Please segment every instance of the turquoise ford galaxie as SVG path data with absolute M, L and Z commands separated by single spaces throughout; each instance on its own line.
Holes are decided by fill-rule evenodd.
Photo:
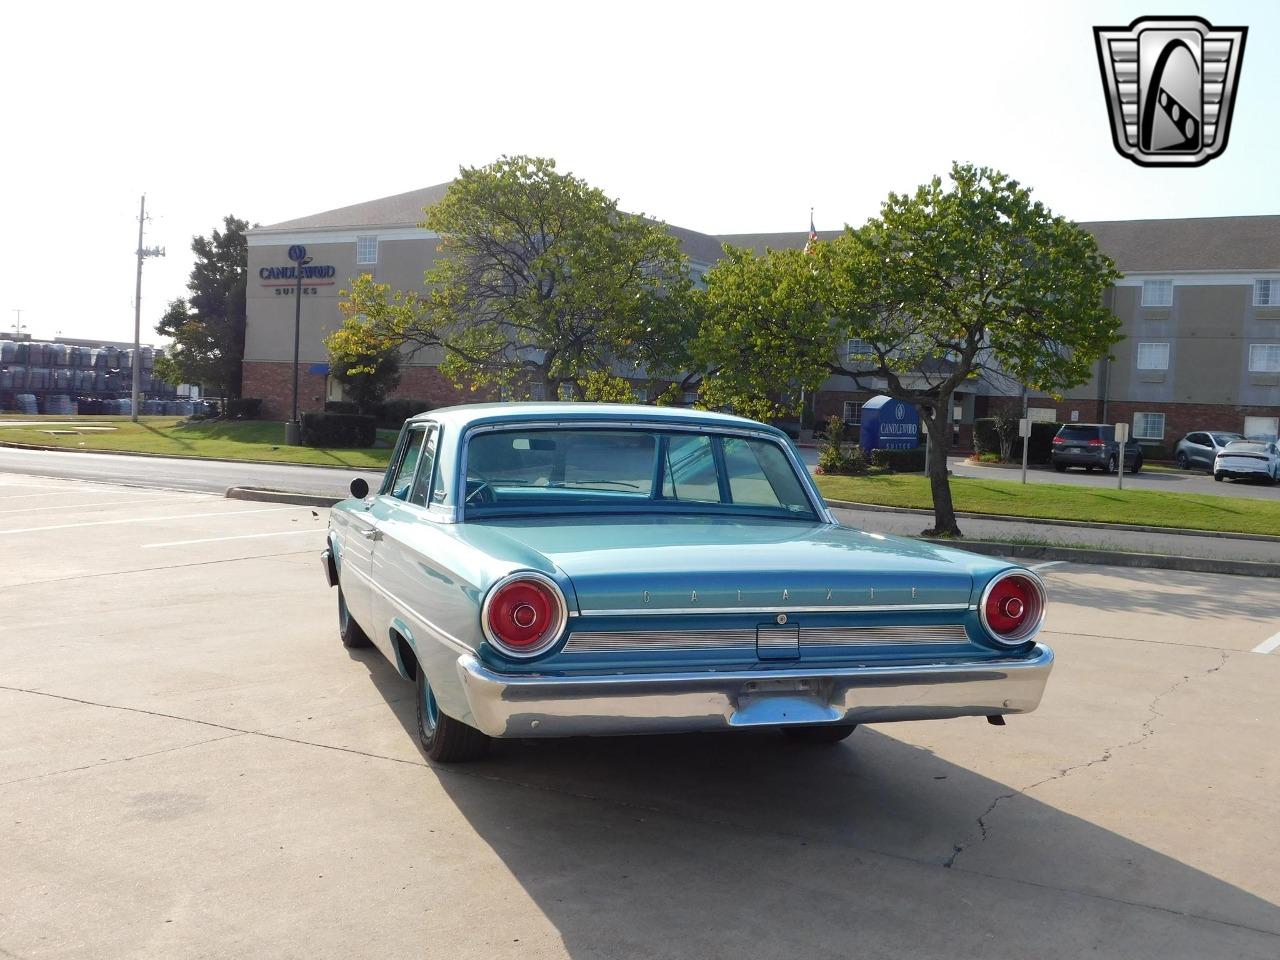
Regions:
M 836 521 L 784 433 L 754 421 L 707 412 L 638 406 L 541 403 L 472 405 L 431 411 L 406 422 L 380 490 L 353 481 L 352 496 L 332 509 L 323 563 L 330 585 L 338 587 L 339 628 L 346 646 L 376 645 L 417 688 L 419 734 L 426 754 L 436 761 L 461 761 L 483 754 L 490 737 L 553 737 L 772 727 L 803 741 L 830 743 L 847 737 L 858 723 L 979 716 L 992 720 L 1036 709 L 1051 668 L 1053 652 L 1033 641 L 1044 620 L 1045 592 L 1036 574 L 1003 561 L 843 527 Z

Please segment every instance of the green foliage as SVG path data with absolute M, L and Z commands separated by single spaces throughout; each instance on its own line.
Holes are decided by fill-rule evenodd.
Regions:
M 879 448 L 872 451 L 872 466 L 884 468 L 896 473 L 904 473 L 921 472 L 925 470 L 926 458 L 926 449 L 921 447 L 910 449 L 895 449 Z
M 653 401 L 654 405 L 662 407 L 671 407 L 684 405 L 684 393 L 677 384 L 673 383 L 663 389 Z
M 348 396 L 360 413 L 371 413 L 400 382 L 400 352 L 394 348 L 368 353 L 347 353 L 336 355 L 330 351 L 330 374 L 342 383 Z
M 825 440 L 818 450 L 818 471 L 823 474 L 842 475 L 863 475 L 867 473 L 868 467 L 864 453 L 858 446 L 844 442 L 844 425 L 840 416 L 832 415 L 827 422 Z
M 189 297 L 172 300 L 156 326 L 156 332 L 173 340 L 165 358 L 157 360 L 156 375 L 168 382 L 201 384 L 222 396 L 234 397 L 240 394 L 245 332 L 247 273 L 247 221 L 228 215 L 223 219 L 224 231 L 214 230 L 210 239 L 199 235 L 193 239 L 191 248 L 196 258 L 188 282 Z
M 634 389 L 629 381 L 612 375 L 606 371 L 592 371 L 587 373 L 582 384 L 584 399 L 588 401 L 610 403 L 636 403 L 636 398 Z
M 616 202 L 578 178 L 557 172 L 552 160 L 514 155 L 481 168 L 463 168 L 440 202 L 426 210 L 424 226 L 440 234 L 442 254 L 425 274 L 425 292 L 394 291 L 367 275 L 356 279 L 341 306 L 348 320 L 326 343 L 338 355 L 375 352 L 402 345 L 443 349 L 442 371 L 456 383 L 474 390 L 501 389 L 511 396 L 528 396 L 533 383 L 542 383 L 547 397 L 556 397 L 563 383 L 583 397 L 589 373 L 610 369 L 617 360 L 637 365 L 653 375 L 690 368 L 689 345 L 695 340 L 696 322 L 687 262 L 675 237 L 662 224 L 618 211 Z
M 262 398 L 233 398 L 226 400 L 224 414 L 227 418 L 254 420 L 261 416 Z
M 974 421 L 974 449 L 977 454 L 995 454 L 999 462 L 1021 462 L 1022 450 L 1022 439 L 1017 436 L 1017 420 L 1010 418 L 980 418 Z M 1031 434 L 1028 450 L 1028 463 L 1036 465 L 1048 464 L 1051 458 L 1052 440 L 1062 424 L 1050 422 L 1032 421 Z M 1012 424 L 1008 450 L 1003 450 L 999 430 L 1002 419 Z
M 732 252 L 708 273 L 700 354 L 709 372 L 703 392 L 746 413 L 783 412 L 799 386 L 813 390 L 830 375 L 848 377 L 862 389 L 878 389 L 917 408 L 936 456 L 931 458 L 936 532 L 958 535 L 944 459 L 951 442 L 950 413 L 954 391 L 967 380 L 1015 381 L 1052 394 L 1084 382 L 1118 337 L 1119 320 L 1102 304 L 1103 293 L 1118 276 L 1091 236 L 1031 198 L 1031 191 L 999 171 L 954 163 L 948 185 L 937 177 L 908 195 L 889 194 L 878 217 L 830 242 L 817 242 L 807 251 Z M 870 344 L 870 354 L 849 358 L 843 344 L 854 337 Z
M 301 415 L 301 438 L 304 445 L 315 447 L 345 447 L 352 448 L 373 446 L 376 440 L 376 419 L 372 416 L 349 414 L 309 412 Z

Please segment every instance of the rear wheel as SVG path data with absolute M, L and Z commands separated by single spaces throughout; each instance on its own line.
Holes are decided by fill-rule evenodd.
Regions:
M 1067 468 L 1066 464 L 1055 462 L 1053 465 L 1055 470 L 1058 472 L 1065 472 Z
M 1224 480 L 1224 475 L 1220 472 L 1216 472 L 1212 475 L 1214 476 L 1214 480 L 1220 482 Z
M 348 648 L 362 648 L 371 646 L 371 641 L 351 616 L 345 600 L 341 587 L 338 587 L 338 622 L 340 637 L 344 646 Z
M 440 710 L 422 667 L 419 663 L 416 667 L 417 691 L 417 710 L 418 732 L 423 751 L 429 759 L 441 763 L 462 762 L 479 758 L 487 752 L 490 739 L 480 731 L 449 716 Z
M 1184 452 L 1179 452 L 1176 457 L 1176 464 L 1179 469 L 1186 470 L 1190 468 L 1190 463 L 1188 455 Z
M 1134 460 L 1130 473 L 1136 474 L 1141 471 L 1143 464 L 1143 459 L 1141 455 L 1138 455 Z
M 782 727 L 783 733 L 789 738 L 799 742 L 813 744 L 832 744 L 842 741 L 850 736 L 857 729 L 857 724 L 821 724 L 823 725 Z

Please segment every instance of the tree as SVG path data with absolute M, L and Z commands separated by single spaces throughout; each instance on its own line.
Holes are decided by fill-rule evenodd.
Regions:
M 240 396 L 245 333 L 246 301 L 248 262 L 246 232 L 249 223 L 228 214 L 223 221 L 224 231 L 214 230 L 210 238 L 196 236 L 191 243 L 195 261 L 187 286 L 191 296 L 171 301 L 156 327 L 156 332 L 173 340 L 164 362 L 157 365 L 157 373 L 171 383 L 196 383 L 213 387 L 223 398 Z
M 327 342 L 333 355 L 373 352 L 395 346 L 443 349 L 442 371 L 459 385 L 526 396 L 540 383 L 547 398 L 557 397 L 563 384 L 578 399 L 587 395 L 587 376 L 622 361 L 650 374 L 685 369 L 696 326 L 689 305 L 690 282 L 687 262 L 675 237 L 662 224 L 618 211 L 616 202 L 582 180 L 556 171 L 554 161 L 515 155 L 481 168 L 463 168 L 440 202 L 426 211 L 424 226 L 440 234 L 442 255 L 425 274 L 426 292 L 395 291 L 365 275 L 356 279 L 340 304 L 348 320 Z
M 776 392 L 781 374 L 811 391 L 830 375 L 849 377 L 859 388 L 875 390 L 915 406 L 927 431 L 929 474 L 935 517 L 929 535 L 959 536 L 948 479 L 952 400 L 958 387 L 972 379 L 1021 383 L 1052 395 L 1089 380 L 1094 365 L 1118 338 L 1119 321 L 1102 303 L 1103 293 L 1119 276 L 1090 235 L 1031 198 L 1031 191 L 999 171 L 954 163 L 947 186 L 938 177 L 909 195 L 889 194 L 878 217 L 806 252 L 769 252 L 763 257 L 742 256 L 724 261 L 708 275 L 708 317 L 705 351 L 717 371 L 707 389 L 729 400 L 757 401 Z M 850 338 L 864 341 L 866 350 L 851 356 L 843 347 Z
M 400 358 L 398 350 L 391 349 L 365 356 L 345 356 L 331 359 L 330 374 L 342 383 L 351 401 L 355 403 L 361 413 L 370 413 L 400 382 Z

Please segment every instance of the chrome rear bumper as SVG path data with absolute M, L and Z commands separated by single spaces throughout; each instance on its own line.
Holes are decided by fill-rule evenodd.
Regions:
M 456 662 L 471 714 L 466 721 L 494 737 L 551 737 L 676 732 L 821 723 L 880 722 L 1026 713 L 1038 707 L 1053 661 L 1052 649 L 1038 644 L 1027 657 L 984 661 L 848 668 L 802 668 L 553 677 L 501 674 L 491 670 L 467 653 Z

